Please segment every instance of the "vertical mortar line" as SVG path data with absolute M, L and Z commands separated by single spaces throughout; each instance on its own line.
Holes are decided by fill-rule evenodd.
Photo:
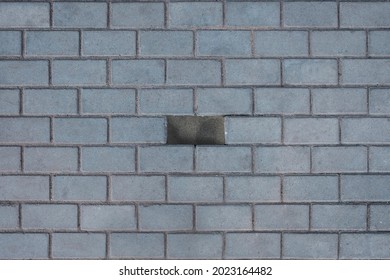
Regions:
M 310 30 L 307 31 L 308 37 L 308 56 L 311 57 L 312 57 L 312 49 L 311 42 L 312 38 L 311 40 L 312 35 L 312 31 Z
M 223 182 L 222 180 L 223 186 L 222 184 L 223 190 L 223 203 L 226 203 L 226 178 L 224 175 L 222 178 Z
M 48 233 L 48 255 L 49 259 L 53 259 L 52 250 L 52 233 Z
M 283 146 L 284 142 L 284 129 L 285 121 L 285 117 L 283 114 L 281 117 L 281 143 Z
M 284 201 L 284 174 L 282 174 L 279 176 L 280 180 L 280 200 L 282 204 Z
M 370 148 L 368 145 L 366 148 L 367 168 L 367 172 L 371 171 L 370 170 Z
M 53 121 L 54 117 L 50 116 L 52 117 L 49 117 L 50 134 L 50 143 L 53 143 L 54 141 L 54 134 Z
M 337 5 L 337 27 L 339 30 L 340 26 L 340 1 L 338 0 L 336 1 Z
M 192 218 L 193 226 L 192 230 L 195 231 L 196 231 L 196 205 L 194 204 L 192 204 L 192 212 L 193 216 Z
M 81 146 L 77 146 L 78 154 L 77 162 L 78 168 L 77 168 L 80 173 L 82 170 L 82 151 Z
M 169 14 L 169 0 L 165 0 L 164 3 L 164 26 L 166 30 L 168 28 Z
M 82 50 L 83 48 L 83 33 L 81 29 L 78 31 L 79 35 L 79 56 L 82 56 L 83 54 Z
M 135 90 L 135 112 L 137 116 L 140 115 L 140 107 L 139 94 L 139 90 L 137 87 Z
M 168 70 L 167 72 L 168 65 L 168 61 L 165 57 L 163 61 L 164 61 L 164 83 L 166 86 L 167 82 L 167 78 L 168 72 L 167 74 Z
M 111 86 L 112 84 L 112 77 L 111 68 L 112 60 L 111 58 L 107 58 L 106 63 L 106 82 L 108 86 Z
M 18 212 L 18 225 L 21 230 L 22 228 L 22 203 L 19 203 Z
M 255 204 L 253 203 L 250 204 L 251 210 L 251 217 L 252 231 L 256 230 L 255 229 Z
M 111 116 L 109 116 L 106 118 L 107 126 L 107 143 L 109 144 L 111 141 Z
M 280 0 L 279 4 L 280 6 L 280 28 L 283 28 L 284 24 L 284 1 L 282 0 Z
M 139 215 L 139 204 L 137 201 L 134 205 L 135 213 L 134 212 L 136 223 L 136 231 L 139 232 L 140 230 Z
M 309 112 L 312 117 L 313 113 L 313 99 L 312 88 L 309 88 L 309 103 L 310 109 L 309 107 Z
M 49 201 L 52 201 L 53 199 L 53 175 L 49 175 Z
M 48 60 L 48 66 L 49 78 L 48 76 L 49 80 L 49 86 L 50 86 L 54 85 L 52 83 L 52 74 L 53 76 L 52 70 L 52 66 L 53 60 L 52 58 Z
M 280 259 L 283 259 L 283 232 L 281 232 L 280 235 Z
M 168 202 L 169 193 L 167 192 L 169 191 L 168 184 L 168 174 L 165 174 L 164 178 L 165 180 L 164 179 L 165 194 L 165 202 Z
M 23 59 L 26 55 L 26 30 L 22 30 L 21 37 L 22 37 L 21 40 L 21 53 Z
M 24 99 L 23 101 L 24 90 L 25 89 L 21 88 L 19 90 L 19 114 L 22 115 L 23 115 L 23 105 L 24 101 L 23 103 Z
M 313 151 L 313 146 L 309 146 L 309 153 L 310 159 L 309 157 L 310 163 L 310 173 L 313 173 L 313 153 L 312 149 Z
M 341 202 L 341 174 L 337 174 L 338 178 L 338 202 Z
M 139 151 L 140 147 L 137 145 L 134 147 L 135 151 L 135 159 L 134 157 L 135 163 L 135 173 L 138 174 L 140 169 L 140 149 Z
M 280 58 L 280 82 L 281 87 L 284 87 L 284 81 L 283 68 L 284 62 L 283 58 Z
M 196 115 L 198 114 L 198 98 L 197 93 L 198 95 L 197 89 L 193 88 L 192 90 L 193 94 L 193 114 Z
M 255 57 L 255 35 L 253 30 L 251 30 L 250 33 L 250 39 L 251 55 L 253 57 Z
M 366 98 L 367 100 L 366 105 L 367 115 L 371 114 L 370 113 L 370 90 L 372 90 L 368 87 L 367 86 L 366 93 Z
M 192 53 L 193 51 L 192 56 L 195 57 L 197 56 L 197 49 L 196 51 L 197 44 L 197 40 L 198 40 L 197 36 L 197 32 L 196 30 L 192 30 L 193 38 Z
M 340 238 L 341 240 L 340 236 L 341 238 L 340 234 L 340 230 L 337 234 L 337 259 L 341 258 L 340 257 Z
M 165 232 L 163 233 L 164 241 L 164 259 L 167 259 L 167 247 L 168 245 L 167 242 L 168 244 L 167 239 L 167 233 Z
M 340 58 L 337 58 L 337 73 L 338 71 L 337 80 L 337 85 L 340 86 L 341 79 L 342 73 L 341 62 Z
M 24 170 L 24 146 L 21 146 L 20 149 L 20 157 L 21 171 L 23 174 Z
M 52 29 L 54 25 L 54 7 L 53 0 L 50 0 L 50 11 L 49 15 L 50 25 L 50 29 Z
M 338 124 L 339 140 L 339 144 L 342 144 L 342 129 L 341 124 L 342 120 L 341 117 L 338 117 Z
M 226 15 L 227 7 L 226 0 L 223 0 L 222 3 L 222 21 L 224 27 L 226 24 Z
M 197 155 L 197 148 L 195 144 L 193 147 L 193 172 L 195 173 L 197 169 L 196 163 Z
M 370 38 L 369 37 L 369 32 L 367 28 L 365 31 L 365 37 L 366 41 L 365 44 L 366 42 L 365 47 L 365 53 L 366 57 L 369 57 L 369 42 Z
M 80 88 L 78 88 L 76 89 L 77 93 L 77 114 L 80 115 L 81 115 L 82 111 L 82 103 L 81 99 L 83 98 L 81 98 L 82 92 L 81 94 L 82 89 Z
M 80 204 L 77 204 L 77 228 L 79 232 L 81 229 L 81 208 Z
M 223 232 L 222 235 L 222 259 L 225 259 L 226 257 L 225 258 L 226 254 L 226 232 Z
M 137 59 L 140 55 L 140 31 L 138 30 L 135 31 L 136 35 L 135 41 L 136 47 L 136 57 Z
M 112 184 L 111 175 L 107 175 L 106 178 L 106 198 L 107 202 L 110 202 L 112 199 Z
M 107 3 L 107 29 L 110 29 L 111 27 L 111 13 L 112 11 L 111 0 L 108 0 Z
M 252 87 L 251 90 L 251 103 L 252 101 L 251 108 L 251 115 L 254 116 L 256 111 L 256 107 L 255 109 L 256 105 L 255 106 L 256 102 L 256 98 L 255 87 Z
M 308 230 L 311 231 L 312 227 L 312 203 L 310 203 L 309 206 L 309 217 L 308 215 L 309 221 Z
M 366 205 L 366 211 L 367 209 L 366 216 L 366 230 L 369 231 L 370 229 L 370 220 L 371 210 L 371 206 L 368 202 Z
M 255 145 L 251 145 L 251 173 L 254 174 L 255 174 L 255 157 L 256 147 Z
M 221 58 L 220 62 L 221 64 L 221 82 L 222 86 L 225 86 L 225 58 Z
M 106 259 L 109 259 L 110 257 L 110 232 L 106 231 L 106 248 L 105 246 L 106 252 Z

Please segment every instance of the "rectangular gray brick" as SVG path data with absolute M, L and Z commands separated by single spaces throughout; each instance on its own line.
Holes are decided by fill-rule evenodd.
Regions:
M 255 47 L 255 54 L 258 56 L 276 56 L 308 56 L 308 33 L 305 31 L 259 31 L 255 33 L 255 37 L 254 41 Z
M 286 59 L 283 64 L 284 80 L 284 84 L 295 85 L 336 85 L 338 81 L 338 72 L 337 61 L 332 59 Z
M 353 172 L 367 172 L 367 148 L 363 147 L 314 147 L 312 151 L 312 168 L 314 173 L 319 173 L 323 172 L 328 173 Z
M 164 72 L 165 64 L 164 60 L 114 60 L 112 63 L 112 80 L 113 84 L 120 85 L 146 85 L 144 84 L 153 85 L 164 84 Z
M 70 90 L 60 89 L 25 89 L 23 97 L 23 113 L 31 115 L 69 115 L 77 113 L 77 91 L 69 89 Z
M 273 59 L 228 59 L 225 63 L 225 76 L 226 84 L 231 85 L 280 85 L 280 64 L 279 60 Z
M 390 143 L 390 118 L 343 118 L 341 124 L 341 139 L 342 143 Z
M 387 234 L 372 234 L 368 233 L 364 234 L 354 234 L 342 234 L 340 237 L 340 259 L 390 259 L 390 252 L 388 249 L 390 246 L 390 236 Z
M 167 62 L 167 84 L 171 85 L 175 84 L 182 85 L 221 85 L 221 62 L 214 60 L 171 60 Z
M 251 56 L 251 46 L 250 31 L 199 31 L 197 34 L 197 55 L 202 56 Z
M 337 118 L 289 118 L 284 120 L 284 142 L 287 144 L 337 144 L 339 141 L 339 127 Z
M 112 3 L 112 17 L 111 26 L 115 28 L 155 28 L 164 26 L 164 3 Z
M 106 85 L 106 61 L 102 60 L 55 60 L 52 64 L 52 81 L 54 85 Z
M 191 56 L 193 53 L 193 33 L 190 31 L 141 31 L 140 34 L 140 54 L 147 56 Z
M 371 89 L 369 95 L 369 113 L 373 115 L 376 114 L 389 114 L 390 116 L 390 89 Z
M 341 83 L 344 85 L 364 84 L 371 85 L 390 85 L 390 76 L 386 74 L 390 72 L 390 59 L 346 59 L 341 62 Z
M 140 165 L 140 172 L 168 172 L 170 171 L 175 172 L 191 172 L 193 168 L 193 146 L 156 146 L 154 147 L 141 147 L 139 151 Z
M 0 176 L 0 201 L 29 201 L 33 200 L 44 201 L 49 201 L 49 176 L 18 176 Z
M 113 258 L 164 258 L 164 235 L 160 233 L 112 233 L 110 237 L 110 257 Z
M 338 234 L 303 234 L 289 233 L 283 235 L 283 247 L 282 258 L 285 259 L 337 259 L 338 243 Z
M 314 114 L 324 114 L 322 115 L 331 114 L 367 114 L 367 96 L 366 89 L 352 88 L 347 88 L 343 89 L 339 88 L 337 89 L 312 89 L 312 109 Z
M 165 118 L 113 118 L 110 123 L 111 133 L 111 142 L 116 143 L 166 143 L 166 123 Z
M 255 216 L 254 221 L 256 230 L 309 230 L 309 205 L 256 205 L 255 208 Z
M 26 55 L 31 56 L 78 56 L 79 52 L 79 33 L 76 31 L 30 31 L 26 33 Z
M 164 230 L 165 231 L 190 230 L 193 228 L 193 210 L 191 205 L 145 205 L 139 207 L 139 227 L 141 230 L 158 231 Z
M 274 2 L 272 3 L 241 2 L 228 2 L 226 5 L 226 25 L 233 26 L 249 26 L 278 27 L 280 23 L 280 8 L 279 3 Z
M 19 220 L 19 209 L 17 205 L 0 205 L 0 229 L 13 229 L 18 228 Z
M 257 147 L 255 154 L 255 171 L 261 173 L 301 173 L 310 171 L 310 149 L 307 147 L 294 147 L 289 146 L 285 147 Z
M 388 15 L 390 14 L 390 7 L 389 3 L 371 3 L 367 2 L 365 3 L 341 3 L 340 8 L 340 27 L 363 27 L 365 28 L 370 27 L 390 27 L 390 19 Z
M 167 258 L 170 259 L 222 259 L 222 254 L 223 240 L 222 235 L 218 234 L 168 234 L 167 243 Z
M 165 176 L 112 176 L 111 179 L 112 196 L 112 200 L 117 201 L 165 201 Z
M 168 178 L 168 200 L 171 202 L 223 202 L 223 181 L 222 177 L 183 177 L 173 176 Z
M 0 135 L 0 142 L 6 143 L 8 142 L 19 143 L 46 143 L 50 141 L 50 126 L 48 118 L 0 118 L 0 131 L 2 132 Z
M 170 3 L 169 8 L 169 27 L 178 27 L 199 26 L 197 27 L 206 26 L 222 26 L 223 22 L 223 12 L 222 3 L 215 2 L 213 3 L 187 3 Z
M 81 110 L 83 114 L 135 114 L 135 90 L 131 89 L 83 89 L 81 95 Z
M 99 28 L 103 28 L 107 26 L 107 3 L 79 3 L 69 2 L 67 3 L 54 3 L 53 8 L 53 21 L 54 27 L 62 27 Z
M 281 118 L 254 117 L 251 118 L 247 117 L 226 117 L 225 120 L 225 136 L 227 144 L 258 143 L 281 143 Z
M 284 4 L 284 26 L 287 27 L 337 27 L 337 4 L 334 2 L 325 2 L 321 3 L 315 2 L 289 2 Z
M 0 115 L 18 115 L 20 106 L 19 90 L 0 90 Z
M 210 205 L 206 206 L 196 206 L 196 229 L 200 231 L 205 230 L 252 230 L 252 215 L 250 206 L 246 205 L 223 205 L 219 206 L 215 205 Z
M 0 250 L 0 259 L 25 259 L 48 259 L 49 236 L 48 234 L 28 233 L 0 233 L 0 246 L 3 250 Z
M 283 201 L 288 202 L 337 202 L 339 195 L 338 184 L 338 180 L 337 176 L 285 176 L 283 183 Z
M 390 170 L 390 147 L 370 147 L 369 150 L 369 157 L 370 161 L 369 170 L 371 172 L 389 172 Z
M 388 31 L 370 31 L 369 33 L 368 48 L 368 54 L 372 56 L 386 56 L 390 55 L 390 32 Z
M 12 56 L 10 55 L 20 56 L 21 54 L 22 36 L 21 32 L 17 31 L 0 31 L 0 40 L 1 44 L 0 49 L 0 56 Z M 1 3 L 0 6 L 1 8 Z
M 28 204 L 26 205 L 22 205 L 22 228 L 27 229 L 77 229 L 77 205 L 52 205 L 48 204 L 40 205 L 32 205 Z
M 383 231 L 388 231 L 390 228 L 390 209 L 389 205 L 374 205 L 370 206 L 370 230 Z
M 90 230 L 128 230 L 136 228 L 136 220 L 135 207 L 132 205 L 90 205 L 88 206 L 81 206 L 81 229 Z
M 53 258 L 62 259 L 67 259 L 71 258 L 78 259 L 89 259 L 104 258 L 106 254 L 106 235 L 97 233 L 54 233 L 52 236 L 52 252 Z
M 196 168 L 198 172 L 250 172 L 252 167 L 252 160 L 251 151 L 250 147 L 219 147 L 196 146 Z
M 0 171 L 2 171 L 15 172 L 20 171 L 21 165 L 21 151 L 19 147 L 0 147 Z
M 255 114 L 309 114 L 310 110 L 310 95 L 308 89 L 286 88 L 259 88 L 255 90 Z
M 109 55 L 114 56 L 129 55 L 135 55 L 136 51 L 136 36 L 135 32 L 131 31 L 86 31 L 82 33 L 83 39 L 83 47 L 82 54 L 85 55 L 104 56 Z
M 134 148 L 130 147 L 83 147 L 82 150 L 82 170 L 89 172 L 133 172 L 135 169 L 135 152 Z
M 27 147 L 24 151 L 24 170 L 28 172 L 66 172 L 77 171 L 78 165 L 78 153 L 77 148 L 69 147 Z
M 107 178 L 103 176 L 55 176 L 53 179 L 53 186 L 52 192 L 53 200 L 58 201 L 105 201 L 107 197 Z
M 21 61 L 5 60 L 0 62 L 0 86 L 6 86 L 39 85 L 48 85 L 49 77 L 48 66 L 48 62 L 40 60 L 32 61 Z
M 390 176 L 386 175 L 348 175 L 344 176 L 341 176 L 341 201 L 347 201 L 386 201 L 390 200 Z
M 0 28 L 15 27 L 50 27 L 50 7 L 49 3 L 0 3 Z
M 280 234 L 276 233 L 227 233 L 226 238 L 226 244 L 225 259 L 262 259 L 269 258 L 276 259 L 280 258 Z
M 54 131 L 54 142 L 59 143 L 107 143 L 107 120 L 102 118 L 56 118 L 53 123 Z

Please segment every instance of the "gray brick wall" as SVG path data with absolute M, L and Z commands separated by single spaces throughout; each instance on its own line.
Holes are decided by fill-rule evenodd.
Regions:
M 343 0 L 339 1 L 170 0 L 104 1 L 30 1 L 9 0 L 0 2 L 0 259 L 390 259 L 390 3 L 386 1 Z M 167 145 L 167 115 L 224 116 L 226 146 Z

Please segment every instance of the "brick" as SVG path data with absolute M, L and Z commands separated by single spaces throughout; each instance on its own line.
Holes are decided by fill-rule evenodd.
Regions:
M 303 234 L 289 233 L 283 235 L 283 247 L 282 258 L 285 259 L 337 259 L 338 241 L 338 234 Z
M 110 239 L 110 257 L 113 258 L 164 258 L 164 235 L 160 233 L 112 233 Z
M 142 230 L 147 230 L 152 231 L 156 230 L 159 231 L 163 230 L 166 231 L 189 230 L 193 229 L 193 215 L 192 210 L 193 210 L 191 205 L 144 205 L 139 207 L 139 228 Z
M 197 34 L 197 54 L 200 56 L 251 56 L 251 51 L 250 32 L 248 31 L 199 31 Z
M 390 84 L 390 78 L 387 74 L 390 70 L 390 59 L 346 59 L 341 62 L 341 83 L 344 85 L 351 84 L 349 85 L 360 84 L 376 85 L 380 84 L 384 85 L 386 84 Z
M 106 85 L 106 61 L 100 60 L 55 60 L 52 64 L 52 80 L 54 85 Z
M 183 177 L 173 176 L 168 178 L 168 200 L 171 202 L 223 202 L 223 181 L 222 177 Z
M 21 61 L 5 60 L 0 62 L 0 85 L 7 86 L 7 85 L 11 86 L 13 85 L 17 86 L 28 85 L 48 85 L 49 76 L 48 67 L 48 61 Z
M 139 110 L 140 114 L 147 115 L 162 115 L 166 114 L 173 115 L 189 115 L 193 114 L 193 91 L 190 89 L 146 89 L 144 90 L 140 90 L 139 95 Z
M 31 56 L 65 56 L 69 55 L 78 56 L 79 52 L 79 33 L 76 31 L 28 31 L 26 37 L 26 55 Z
M 122 85 L 130 84 L 137 85 L 143 85 L 147 84 L 149 85 L 164 84 L 164 67 L 165 63 L 164 60 L 114 60 L 112 63 L 112 80 L 113 84 Z
M 83 34 L 83 46 L 82 55 L 91 55 L 100 56 L 113 55 L 117 56 L 124 55 L 135 55 L 136 51 L 136 36 L 135 32 L 131 31 L 84 31 Z
M 210 205 L 206 206 L 196 206 L 196 229 L 200 231 L 205 230 L 252 230 L 252 215 L 250 206 L 244 205 L 223 205 L 219 206 L 215 205 Z
M 235 26 L 264 26 L 269 27 L 271 26 L 278 27 L 280 23 L 280 10 L 279 3 L 267 3 L 245 2 L 228 2 L 226 6 L 226 25 Z
M 366 52 L 366 36 L 364 31 L 314 31 L 311 35 L 311 51 L 314 56 L 365 56 Z
M 339 141 L 339 127 L 337 118 L 290 118 L 284 120 L 284 142 L 287 144 L 337 144 Z
M 68 115 L 77 113 L 77 90 L 45 89 L 25 89 L 23 97 L 23 111 L 25 114 L 38 115 Z
M 49 3 L 0 3 L 0 28 L 15 27 L 50 27 L 50 7 Z
M 338 202 L 338 178 L 335 176 L 284 176 L 283 191 L 283 201 L 288 202 Z
M 315 2 L 290 2 L 284 4 L 284 26 L 287 27 L 337 27 L 337 7 L 336 3 L 332 2 L 317 3 Z
M 28 172 L 66 172 L 77 171 L 78 166 L 77 162 L 78 155 L 77 148 L 53 147 L 27 147 L 24 151 L 24 170 Z
M 50 126 L 48 118 L 0 118 L 0 131 L 3 131 L 0 135 L 0 142 L 7 143 L 7 142 L 18 143 L 41 143 L 45 142 L 46 143 L 50 141 Z
M 305 31 L 259 31 L 254 33 L 255 35 L 254 43 L 255 45 L 255 54 L 258 56 L 273 56 L 277 57 L 282 56 L 308 56 L 308 33 Z
M 390 90 L 388 89 L 371 89 L 369 95 L 369 113 L 373 115 L 374 114 L 390 114 Z
M 115 28 L 119 28 L 123 27 L 130 28 L 141 28 L 164 27 L 164 3 L 112 3 L 112 19 L 111 26 Z
M 167 258 L 172 259 L 222 259 L 222 250 L 223 242 L 221 234 L 168 234 L 167 243 Z
M 0 115 L 18 115 L 19 113 L 20 102 L 19 97 L 19 90 L 0 90 Z
M 165 201 L 165 176 L 112 176 L 111 179 L 112 196 L 112 200 L 117 201 Z
M 308 114 L 310 111 L 310 95 L 308 89 L 286 88 L 259 88 L 255 90 L 255 114 Z
M 89 259 L 104 258 L 106 254 L 106 235 L 97 233 L 54 233 L 52 236 L 52 252 L 53 258 L 66 259 L 70 258 L 85 259 L 85 258 Z
M 390 259 L 390 252 L 388 249 L 390 245 L 390 236 L 387 234 L 369 234 L 371 233 L 363 234 L 342 234 L 340 238 L 340 259 Z
M 390 118 L 343 118 L 341 124 L 341 139 L 342 143 L 389 143 L 390 139 Z
M 390 176 L 386 175 L 346 175 L 341 177 L 341 200 L 344 201 L 388 201 L 390 198 Z
M 309 205 L 256 205 L 255 208 L 255 216 L 254 220 L 255 224 L 255 229 L 260 230 L 309 230 Z
M 279 60 L 265 59 L 228 59 L 225 63 L 225 76 L 226 84 L 231 85 L 280 85 L 280 65 Z
M 336 60 L 328 59 L 286 59 L 283 66 L 284 76 L 284 83 L 291 85 L 336 85 L 338 81 L 338 69 Z
M 225 120 L 225 135 L 227 144 L 255 143 L 281 143 L 281 118 L 270 118 L 258 117 L 254 118 L 244 117 L 226 117 Z
M 22 228 L 27 229 L 48 229 L 46 228 L 55 229 L 77 229 L 77 205 L 52 205 L 48 204 L 40 205 L 31 205 L 27 204 L 22 206 Z
M 390 55 L 390 32 L 388 31 L 370 31 L 369 33 L 368 48 L 368 54 L 372 56 L 375 56 Z
M 331 114 L 367 114 L 367 98 L 366 89 L 352 88 L 354 89 L 348 88 L 343 89 L 339 88 L 337 89 L 312 89 L 312 108 L 314 114 L 324 114 L 322 115 Z
M 340 27 L 363 27 L 365 28 L 370 27 L 390 27 L 390 19 L 388 16 L 390 12 L 390 7 L 389 3 L 370 3 L 341 3 L 340 8 Z
M 193 33 L 189 31 L 141 31 L 140 34 L 140 54 L 147 56 L 191 56 L 193 53 Z
M 82 170 L 89 172 L 131 172 L 135 170 L 135 153 L 134 148 L 130 147 L 83 147 L 82 150 Z
M 54 131 L 54 142 L 61 143 L 107 143 L 107 120 L 102 118 L 56 118 L 53 123 Z
M 170 3 L 169 8 L 169 25 L 170 27 L 203 26 L 222 26 L 223 22 L 222 7 L 222 3 Z
M 310 149 L 307 147 L 293 147 L 260 147 L 256 149 L 255 156 L 255 171 L 261 173 L 301 173 L 310 171 Z
M 21 32 L 17 31 L 1 31 L 0 34 L 0 40 L 1 44 L 0 49 L 0 55 L 3 56 L 7 56 L 14 55 L 18 56 L 21 55 L 21 48 L 22 44 L 21 39 L 22 41 L 22 36 Z M 1 8 L 1 3 L 0 6 Z
M 2 206 L 0 204 L 0 229 L 14 229 L 18 227 L 19 221 L 19 215 L 18 206 L 16 205 Z
M 198 172 L 247 172 L 251 171 L 252 164 L 251 159 L 251 149 L 248 147 L 208 147 L 196 146 L 196 168 Z
M 0 176 L 0 201 L 29 201 L 33 200 L 44 201 L 49 201 L 49 176 L 18 176 Z
M 370 230 L 385 231 L 390 229 L 390 209 L 389 205 L 371 205 L 370 208 Z
M 132 205 L 92 205 L 88 206 L 81 206 L 81 229 L 90 230 L 113 230 L 136 229 L 136 220 L 135 207 Z
M 226 177 L 226 184 L 225 189 L 226 197 L 226 201 L 233 202 L 276 202 L 280 201 L 280 178 L 275 176 L 237 176 L 235 177 Z
M 131 89 L 83 89 L 81 95 L 81 102 L 82 106 L 81 110 L 83 114 L 135 114 L 135 90 Z
M 53 23 L 55 27 L 61 27 L 98 28 L 103 28 L 107 26 L 107 3 L 75 3 L 69 2 L 67 3 L 54 3 L 53 8 Z
M 53 179 L 53 187 L 52 192 L 53 200 L 58 201 L 105 201 L 107 197 L 107 181 L 106 177 L 102 176 L 55 176 Z
M 369 152 L 369 161 L 370 159 L 369 171 L 374 172 L 388 172 L 390 169 L 390 147 L 370 147 Z
M 0 250 L 0 259 L 25 259 L 48 259 L 49 236 L 48 234 L 28 233 L 0 233 L 0 246 L 3 250 Z
M 226 244 L 225 259 L 260 259 L 269 258 L 276 259 L 280 258 L 280 234 L 276 233 L 228 233 L 226 236 Z
M 168 172 L 170 171 L 175 172 L 192 172 L 193 166 L 193 146 L 156 146 L 154 147 L 141 147 L 139 151 L 140 163 L 140 172 Z
M 166 143 L 166 123 L 165 118 L 112 118 L 111 121 L 111 141 L 114 143 Z
M 219 61 L 211 60 L 171 60 L 167 62 L 167 84 L 192 85 L 219 85 L 221 82 L 221 64 Z
M 19 147 L 0 147 L 0 171 L 4 171 L 15 172 L 19 171 L 21 167 L 21 152 Z

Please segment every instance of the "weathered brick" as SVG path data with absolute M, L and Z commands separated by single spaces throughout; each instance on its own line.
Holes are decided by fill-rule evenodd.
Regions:
M 49 118 L 0 118 L 0 129 L 2 132 L 0 135 L 0 141 L 4 143 L 11 142 L 34 143 L 38 143 L 49 142 L 50 138 L 49 125 Z
M 388 231 L 390 228 L 390 209 L 389 205 L 371 205 L 370 208 L 370 230 Z
M 387 234 L 372 234 L 368 233 L 364 234 L 342 234 L 340 237 L 340 259 L 390 259 L 390 252 L 388 249 L 390 245 L 390 236 Z
M 0 90 L 0 115 L 18 115 L 19 113 L 20 102 L 19 95 L 19 90 Z
M 136 36 L 135 32 L 131 31 L 84 31 L 83 34 L 83 46 L 82 55 L 89 55 L 102 56 L 109 55 L 113 56 L 128 55 L 135 55 L 136 51 Z
M 2 248 L 0 251 L 0 258 L 3 259 L 48 259 L 49 236 L 48 234 L 26 233 L 0 233 L 0 247 Z
M 390 176 L 386 175 L 346 175 L 341 177 L 341 200 L 344 201 L 386 201 L 390 200 Z
M 218 234 L 168 234 L 167 243 L 167 257 L 173 259 L 222 259 L 222 250 L 223 244 L 222 235 Z
M 204 230 L 252 230 L 252 215 L 250 206 L 244 205 L 223 205 L 219 206 L 215 205 L 211 205 L 207 206 L 196 206 L 196 229 L 201 231 Z
M 20 170 L 21 166 L 21 151 L 19 147 L 0 147 L 0 171 L 16 172 Z
M 390 114 L 390 90 L 388 89 L 372 89 L 370 90 L 369 99 L 369 110 L 370 114 Z
M 134 148 L 130 147 L 83 147 L 82 150 L 82 170 L 89 172 L 131 172 L 135 170 L 135 153 Z
M 27 229 L 77 229 L 77 205 L 63 205 L 38 204 L 32 205 L 28 204 L 22 206 L 22 228 Z
M 102 118 L 56 118 L 53 123 L 54 131 L 54 142 L 61 143 L 107 143 L 107 120 Z
M 77 163 L 78 153 L 76 148 L 71 147 L 67 148 L 63 147 L 27 147 L 24 151 L 24 170 L 30 172 L 62 172 L 77 171 L 78 164 Z
M 50 27 L 50 7 L 49 3 L 0 3 L 0 28 L 15 27 Z
M 48 67 L 48 61 L 22 61 L 4 60 L 0 62 L 0 85 L 6 86 L 9 85 L 21 86 L 24 85 L 48 85 L 49 76 Z
M 369 152 L 369 158 L 370 162 L 369 165 L 369 171 L 374 172 L 389 172 L 390 170 L 390 147 L 370 147 Z
M 132 205 L 91 205 L 87 206 L 81 206 L 81 228 L 87 230 L 113 230 L 136 229 L 136 222 L 135 207 Z
M 5 206 L 0 205 L 0 229 L 14 229 L 18 227 L 19 221 L 19 215 L 18 206 L 16 205 L 3 205 Z
M 114 60 L 112 63 L 112 80 L 113 84 L 122 85 L 130 84 L 137 85 L 143 85 L 147 84 L 151 85 L 162 84 L 164 83 L 164 67 L 165 63 L 164 60 Z
M 368 54 L 372 56 L 377 56 L 390 55 L 390 32 L 388 31 L 370 31 L 369 33 L 368 48 Z
M 289 233 L 283 235 L 283 247 L 282 258 L 287 259 L 337 259 L 338 243 L 338 234 L 303 234 Z
M 171 60 L 167 62 L 167 84 L 190 85 L 219 85 L 221 82 L 221 62 L 214 60 Z
M 53 8 L 53 23 L 55 27 L 62 27 L 99 28 L 103 28 L 107 26 L 107 3 L 80 3 L 68 2 L 66 3 L 54 3 Z
M 342 143 L 389 143 L 390 139 L 390 118 L 343 118 L 341 124 L 341 139 Z
M 256 205 L 255 208 L 255 216 L 254 220 L 255 224 L 255 229 L 260 230 L 309 230 L 309 205 Z
M 28 201 L 32 200 L 45 201 L 49 200 L 49 176 L 0 176 L 0 201 Z
M 334 2 L 325 2 L 321 3 L 315 2 L 289 2 L 284 4 L 284 26 L 289 27 L 337 27 L 337 4 Z
M 106 177 L 102 176 L 55 176 L 53 179 L 53 191 L 52 189 L 53 200 L 58 201 L 105 201 L 107 197 L 107 181 Z
M 366 52 L 366 36 L 364 31 L 314 31 L 311 35 L 311 53 L 315 56 L 365 56 Z
M 169 26 L 172 27 L 201 26 L 221 26 L 223 22 L 222 17 L 222 3 L 214 2 L 216 3 L 170 3 L 169 8 Z
M 390 27 L 390 19 L 388 16 L 390 12 L 390 7 L 389 3 L 373 3 L 367 2 L 365 3 L 341 3 L 340 8 L 340 26 L 343 27 Z
M 280 23 L 280 10 L 279 3 L 274 2 L 272 3 L 240 2 L 228 2 L 226 6 L 226 24 L 232 26 L 273 26 L 277 27 Z
M 112 233 L 110 237 L 110 257 L 113 258 L 164 258 L 164 235 L 160 233 Z
M 31 56 L 65 56 L 70 55 L 77 56 L 79 53 L 79 33 L 75 31 L 28 31 L 26 37 L 26 55 Z
M 17 31 L 0 31 L 0 40 L 1 44 L 0 49 L 0 55 L 3 56 L 9 56 L 14 55 L 18 56 L 21 55 L 21 44 L 22 36 L 21 32 Z M 1 8 L 1 3 L 0 6 Z
M 141 28 L 164 27 L 164 3 L 112 3 L 112 20 L 111 25 L 115 28 Z
M 363 84 L 374 85 L 382 84 L 383 85 L 390 85 L 390 76 L 386 74 L 390 72 L 390 59 L 346 59 L 341 62 L 341 83 L 345 85 Z
M 76 90 L 46 89 L 25 89 L 23 97 L 23 111 L 25 114 L 38 115 L 51 115 L 55 114 L 62 115 L 77 114 L 77 94 Z
M 255 54 L 262 57 L 267 56 L 308 56 L 308 33 L 305 31 L 259 31 L 255 33 L 255 37 L 254 41 L 255 47 Z
M 191 56 L 193 53 L 193 33 L 189 31 L 145 31 L 140 33 L 140 54 L 147 56 Z

